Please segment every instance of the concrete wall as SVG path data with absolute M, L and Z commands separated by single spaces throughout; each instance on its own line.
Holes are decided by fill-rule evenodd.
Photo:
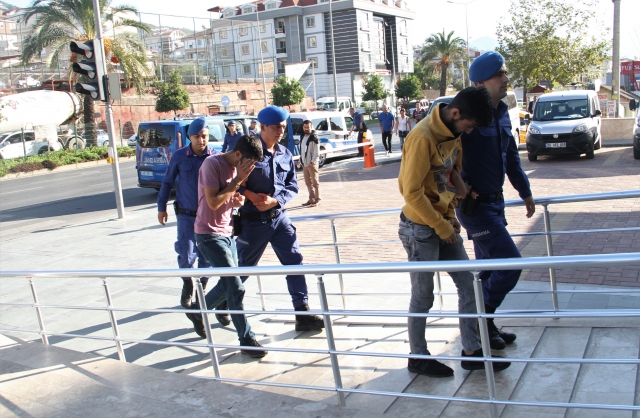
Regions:
M 632 140 L 635 121 L 635 118 L 603 118 L 602 120 L 601 133 L 603 142 L 615 140 Z

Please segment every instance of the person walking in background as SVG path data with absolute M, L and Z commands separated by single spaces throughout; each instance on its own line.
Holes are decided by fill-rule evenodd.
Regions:
M 198 206 L 195 224 L 195 240 L 199 249 L 213 267 L 237 267 L 237 252 L 233 232 L 233 221 L 232 212 L 234 207 L 240 207 L 245 199 L 237 190 L 253 170 L 255 162 L 262 159 L 262 143 L 257 137 L 245 135 L 238 140 L 233 149 L 225 153 L 212 156 L 204 161 L 201 167 L 198 182 Z M 239 276 L 221 276 L 217 284 L 205 295 L 206 308 L 211 310 L 226 299 L 230 310 L 243 310 L 244 286 Z M 231 318 L 236 329 L 241 346 L 262 347 L 257 341 L 244 314 L 232 314 Z M 186 314 L 192 322 L 197 335 L 206 339 L 205 325 L 200 314 Z M 253 358 L 262 358 L 268 353 L 263 350 L 250 350 L 242 349 L 241 353 Z M 192 308 L 200 309 L 198 300 Z
M 400 139 L 401 151 L 402 151 L 405 139 L 411 129 L 411 119 L 406 115 L 406 111 L 403 107 L 400 110 L 400 115 L 396 122 L 396 135 L 398 135 Z
M 234 120 L 230 120 L 227 125 L 228 131 L 225 135 L 223 144 L 222 148 L 222 152 L 226 152 L 233 149 L 236 143 L 243 134 L 236 129 L 236 123 Z
M 194 234 L 194 224 L 198 207 L 198 176 L 199 170 L 205 159 L 217 152 L 208 147 L 209 130 L 204 118 L 197 118 L 190 124 L 187 133 L 189 137 L 190 144 L 176 151 L 170 161 L 157 197 L 158 217 L 159 223 L 164 226 L 168 220 L 167 205 L 172 190 L 178 176 L 181 176 L 177 186 L 174 207 L 177 219 L 177 240 L 174 246 L 175 250 L 178 254 L 177 260 L 180 268 L 193 268 L 197 258 L 199 268 L 207 268 L 211 266 L 196 246 Z M 190 308 L 193 294 L 193 286 L 192 277 L 182 277 L 183 285 L 180 302 L 183 307 Z M 206 288 L 208 277 L 201 277 L 202 286 Z
M 305 183 L 308 189 L 309 194 L 309 198 L 307 202 L 302 204 L 302 206 L 310 206 L 314 207 L 318 205 L 320 201 L 320 197 L 318 175 L 319 145 L 319 140 L 315 132 L 312 128 L 312 122 L 309 120 L 305 120 L 302 125 L 303 133 L 300 143 L 301 144 L 300 157 L 298 167 L 302 166 Z
M 386 156 L 389 156 L 392 152 L 392 141 L 393 131 L 395 123 L 394 119 L 395 119 L 394 115 L 390 112 L 387 111 L 387 107 L 384 103 L 382 106 L 382 112 L 378 115 L 378 119 L 380 128 L 382 135 L 382 141 L 386 152 Z
M 416 124 L 425 117 L 426 110 L 422 108 L 420 101 L 416 102 L 416 107 L 412 113 L 412 117 L 415 125 Z
M 364 119 L 363 115 L 358 112 L 357 113 L 353 107 L 349 108 L 349 112 L 353 119 L 353 124 L 349 132 L 349 137 L 354 130 L 358 133 L 357 143 L 359 144 L 363 143 L 363 139 L 364 135 L 368 129 Z M 364 148 L 359 146 L 358 151 L 358 156 L 364 156 Z
M 405 201 L 400 218 L 399 235 L 410 261 L 468 260 L 460 234 L 460 225 L 455 216 L 455 208 L 457 204 L 456 190 L 451 182 L 451 174 L 462 162 L 459 137 L 462 132 L 469 132 L 476 126 L 488 126 L 492 120 L 490 95 L 485 88 L 470 87 L 460 91 L 451 102 L 434 109 L 427 118 L 410 132 L 405 143 L 398 179 L 399 189 Z M 411 285 L 410 313 L 428 313 L 433 305 L 434 297 L 433 272 L 410 273 Z M 457 288 L 459 313 L 477 313 L 475 299 L 472 274 L 468 271 L 448 272 Z M 483 357 L 476 318 L 460 318 L 459 323 L 462 346 L 462 357 Z M 429 355 L 425 335 L 426 317 L 408 317 L 408 336 L 412 354 Z M 409 359 L 408 366 L 409 371 L 433 377 L 446 377 L 454 375 L 451 368 L 434 359 Z M 466 370 L 484 369 L 484 362 L 462 360 L 461 367 Z M 493 369 L 497 371 L 506 369 L 511 364 L 507 362 L 493 362 Z
M 471 191 L 456 210 L 459 219 L 473 243 L 476 259 L 513 258 L 521 257 L 518 249 L 506 228 L 505 207 L 503 188 L 506 175 L 525 203 L 527 219 L 535 213 L 535 205 L 528 178 L 522 168 L 516 142 L 512 135 L 510 118 L 507 104 L 500 99 L 506 97 L 509 80 L 502 55 L 496 52 L 486 52 L 474 60 L 469 69 L 469 79 L 477 85 L 486 87 L 491 96 L 494 123 L 487 127 L 478 127 L 470 132 L 462 135 L 463 158 L 461 175 L 463 180 L 471 186 Z M 516 286 L 522 270 L 495 270 L 480 272 L 485 303 L 486 313 L 494 313 L 506 296 Z M 487 318 L 491 348 L 498 350 L 503 349 L 517 338 L 515 334 L 497 328 L 492 318 Z

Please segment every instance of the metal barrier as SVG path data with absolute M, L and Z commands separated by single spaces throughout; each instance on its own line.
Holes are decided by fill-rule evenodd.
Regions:
M 480 270 L 507 270 L 529 268 L 568 268 L 577 266 L 598 267 L 618 266 L 625 264 L 640 264 L 640 253 L 545 257 L 508 259 L 453 261 L 356 264 L 303 265 L 297 266 L 273 266 L 205 269 L 205 274 L 212 276 L 247 275 L 260 275 L 265 276 L 299 274 L 317 275 L 322 310 L 318 311 L 240 311 L 246 314 L 260 314 L 323 315 L 327 342 L 327 350 L 277 347 L 268 347 L 269 351 L 312 353 L 329 355 L 334 379 L 334 387 L 291 384 L 223 378 L 215 349 L 224 348 L 238 349 L 234 346 L 214 343 L 208 316 L 213 312 L 206 310 L 121 308 L 113 306 L 107 277 L 174 277 L 184 275 L 183 269 L 112 271 L 0 271 L 0 278 L 23 277 L 29 280 L 34 303 L 0 303 L 0 306 L 31 307 L 35 309 L 40 329 L 31 330 L 0 328 L 1 333 L 35 333 L 40 335 L 44 344 L 48 344 L 47 336 L 59 336 L 114 341 L 121 361 L 126 361 L 122 347 L 123 342 L 183 347 L 203 347 L 209 350 L 215 380 L 228 382 L 280 387 L 331 391 L 337 393 L 339 405 L 345 405 L 345 393 L 353 393 L 386 396 L 466 402 L 489 405 L 490 417 L 498 417 L 498 405 L 528 406 L 640 411 L 640 406 L 552 402 L 514 401 L 497 398 L 492 361 L 503 361 L 533 363 L 624 364 L 640 364 L 640 359 L 512 358 L 493 359 L 491 355 L 486 318 L 567 318 L 640 317 L 640 309 L 573 311 L 564 310 L 542 311 L 510 311 L 506 313 L 485 314 L 481 282 L 478 276 Z M 431 314 L 400 312 L 330 310 L 322 277 L 328 274 L 357 273 L 378 274 L 404 272 L 442 271 L 471 271 L 474 276 L 474 288 L 478 314 L 439 313 L 435 315 Z M 441 356 L 336 350 L 332 329 L 331 315 L 336 316 L 353 315 L 364 316 L 478 318 L 484 357 Z M 343 387 L 338 355 L 450 360 L 484 361 L 488 394 L 486 399 L 406 393 L 348 388 Z M 138 312 L 171 313 L 201 312 L 205 325 L 207 343 L 193 343 L 151 340 L 140 340 L 122 337 L 118 330 L 116 312 Z M 107 303 L 106 307 L 39 304 L 34 279 L 54 280 L 60 278 L 100 278 L 103 282 Z M 113 332 L 113 337 L 82 335 L 46 331 L 42 308 L 108 311 Z M 201 306 L 205 306 L 203 287 L 197 278 L 197 296 Z M 239 311 L 220 310 L 215 313 L 235 313 Z M 241 347 L 246 350 L 261 349 L 256 347 Z M 204 273 L 198 268 L 198 276 Z

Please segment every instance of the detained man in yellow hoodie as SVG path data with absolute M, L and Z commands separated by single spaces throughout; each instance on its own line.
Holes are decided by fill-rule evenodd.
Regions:
M 459 92 L 450 103 L 438 106 L 410 132 L 405 141 L 398 180 L 400 191 L 405 201 L 400 218 L 399 235 L 410 261 L 468 260 L 460 233 L 460 224 L 456 218 L 457 195 L 465 192 L 455 188 L 458 183 L 462 160 L 460 135 L 477 127 L 489 126 L 493 119 L 491 96 L 485 87 L 469 87 Z M 409 313 L 428 313 L 434 302 L 433 272 L 410 273 L 412 290 Z M 458 291 L 458 307 L 460 313 L 477 313 L 473 285 L 473 275 L 468 272 L 449 272 Z M 463 350 L 461 356 L 483 357 L 476 318 L 460 318 L 459 325 Z M 419 355 L 429 355 L 425 337 L 426 318 L 408 317 L 408 331 L 411 353 Z M 447 377 L 453 375 L 453 370 L 448 366 L 433 359 L 411 359 L 407 362 L 409 371 L 433 377 Z M 462 360 L 461 365 L 464 370 L 484 369 L 484 362 Z M 494 372 L 509 368 L 509 362 L 493 362 Z

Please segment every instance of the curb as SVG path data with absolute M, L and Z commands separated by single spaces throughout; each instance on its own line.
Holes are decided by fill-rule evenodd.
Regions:
M 5 181 L 26 177 L 31 177 L 49 174 L 53 172 L 59 172 L 82 169 L 95 167 L 97 166 L 110 165 L 105 158 L 104 160 L 100 160 L 64 165 L 56 168 L 52 170 L 44 169 L 29 172 L 13 173 L 9 173 L 3 177 L 0 178 L 0 182 Z M 125 162 L 131 160 L 135 160 L 135 157 L 129 157 L 119 158 L 118 162 Z

